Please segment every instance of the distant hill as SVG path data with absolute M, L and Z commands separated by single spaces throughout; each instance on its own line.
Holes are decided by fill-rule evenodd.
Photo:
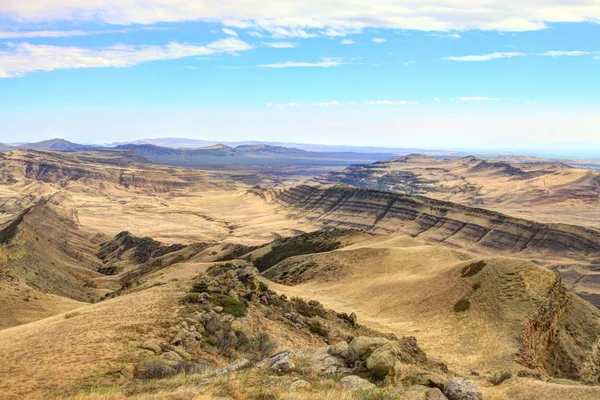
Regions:
M 2 143 L 0 143 L 0 152 L 5 152 L 14 150 L 16 148 L 13 146 Z
M 73 143 L 63 139 L 51 139 L 45 141 L 23 144 L 16 147 L 23 149 L 39 150 L 58 151 L 68 152 L 93 150 L 99 146 L 84 145 Z M 15 148 L 6 150 L 9 151 L 13 150 Z
M 222 144 L 217 144 L 206 147 L 196 148 L 176 148 L 158 146 L 151 144 L 130 144 L 117 145 L 114 149 L 132 151 L 155 162 L 172 165 L 193 167 L 197 166 L 230 164 L 237 165 L 260 165 L 264 164 L 293 165 L 335 165 L 344 166 L 359 163 L 367 163 L 392 157 L 394 154 L 376 153 L 371 154 L 367 153 L 335 152 L 312 152 L 294 148 L 261 144 L 241 145 L 233 147 Z

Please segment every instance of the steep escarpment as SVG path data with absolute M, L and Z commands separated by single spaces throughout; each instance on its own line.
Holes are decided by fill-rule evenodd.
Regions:
M 345 228 L 367 229 L 377 232 L 397 232 L 458 247 L 475 247 L 480 249 L 514 253 L 526 253 L 552 255 L 582 259 L 600 256 L 600 232 L 592 229 L 562 224 L 544 224 L 512 217 L 483 209 L 469 207 L 423 197 L 371 190 L 363 190 L 339 186 L 323 188 L 304 185 L 280 192 L 275 199 L 288 209 L 292 218 L 306 218 L 313 221 L 320 221 L 326 226 Z

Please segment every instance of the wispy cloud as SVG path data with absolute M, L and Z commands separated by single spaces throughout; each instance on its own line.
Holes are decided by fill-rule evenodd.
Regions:
M 437 102 L 441 101 L 439 98 L 435 97 L 434 96 L 433 101 Z
M 323 107 L 334 107 L 343 104 L 335 100 L 332 100 L 332 101 L 316 103 L 316 106 Z
M 290 103 L 273 103 L 269 102 L 265 105 L 267 105 L 267 107 L 275 108 L 279 109 L 296 108 L 302 107 L 302 105 L 298 103 L 288 102 Z
M 387 41 L 386 39 L 382 38 L 374 38 L 370 41 L 377 43 L 383 43 Z
M 222 31 L 224 33 L 228 35 L 235 36 L 237 37 L 238 35 L 239 34 L 235 31 L 231 29 L 227 28 L 223 28 Z
M 413 105 L 417 105 L 420 103 L 413 101 L 408 101 L 402 100 L 398 101 L 382 100 L 376 100 L 374 101 L 366 101 L 362 102 L 362 104 L 367 105 L 385 105 L 396 106 Z
M 341 41 L 341 44 L 346 45 L 354 44 L 356 42 L 354 41 L 349 39 L 345 39 Z
M 465 102 L 485 101 L 499 101 L 500 99 L 501 98 L 493 97 L 459 97 L 457 100 Z
M 479 62 L 488 61 L 496 59 L 509 58 L 523 56 L 526 54 L 519 52 L 495 52 L 493 53 L 478 55 L 456 56 L 442 58 L 442 60 L 449 60 L 463 62 Z
M 530 101 L 529 100 L 524 102 L 526 103 L 524 104 L 529 105 L 536 105 L 540 104 L 538 102 Z
M 593 6 L 590 1 L 573 1 L 539 0 L 535 2 L 519 1 L 490 1 L 485 4 L 485 13 L 465 0 L 441 2 L 437 0 L 405 1 L 378 0 L 374 2 L 327 0 L 286 1 L 276 0 L 263 0 L 258 7 L 245 0 L 224 0 L 216 2 L 196 1 L 149 0 L 143 2 L 130 0 L 17 0 L 0 2 L 0 13 L 5 19 L 26 22 L 68 21 L 73 23 L 95 21 L 117 25 L 143 24 L 147 25 L 159 22 L 206 21 L 239 21 L 238 25 L 244 23 L 248 26 L 265 21 L 284 28 L 311 27 L 319 29 L 361 29 L 366 27 L 404 29 L 440 32 L 444 31 L 476 29 L 509 32 L 538 30 L 546 28 L 548 23 L 595 21 L 600 20 L 600 8 Z M 304 17 L 309 10 L 310 18 Z
M 73 37 L 120 33 L 126 33 L 129 31 L 125 29 L 118 29 L 114 30 L 54 30 L 32 31 L 6 31 L 0 32 L 0 39 L 15 39 L 19 38 L 23 39 L 34 38 L 56 38 Z
M 455 32 L 451 32 L 449 33 L 438 33 L 426 34 L 426 36 L 437 37 L 441 38 L 454 39 L 460 39 L 462 36 L 459 34 Z
M 321 58 L 320 61 L 314 62 L 298 62 L 288 61 L 279 63 L 275 63 L 259 65 L 259 67 L 266 68 L 290 68 L 313 67 L 318 67 L 325 68 L 338 66 L 344 64 L 343 59 L 339 58 Z
M 581 56 L 588 55 L 592 54 L 592 53 L 585 51 L 545 51 L 547 52 L 537 54 L 540 56 L 549 56 L 553 57 L 568 56 L 572 57 L 575 56 Z
M 268 28 L 269 33 L 270 32 L 272 38 L 276 39 L 295 38 L 300 38 L 304 39 L 309 38 L 313 38 L 319 35 L 315 33 L 310 33 L 303 29 L 288 28 L 280 27 Z
M 204 46 L 173 42 L 163 46 L 139 46 L 119 45 L 93 49 L 70 46 L 34 45 L 27 43 L 20 43 L 8 51 L 0 51 L 0 78 L 20 77 L 35 71 L 50 71 L 60 69 L 72 69 L 110 67 L 130 67 L 147 61 L 170 60 L 193 56 L 203 56 L 227 53 L 231 54 L 252 49 L 251 45 L 237 38 L 229 38 L 219 40 Z
M 266 42 L 262 44 L 264 45 L 272 48 L 294 48 L 298 46 L 297 44 L 290 42 Z

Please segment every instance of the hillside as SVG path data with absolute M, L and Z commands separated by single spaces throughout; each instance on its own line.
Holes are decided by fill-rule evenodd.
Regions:
M 22 149 L 37 150 L 54 151 L 71 152 L 84 151 L 89 151 L 94 150 L 98 146 L 84 145 L 70 142 L 66 140 L 62 139 L 51 139 L 44 141 L 24 144 L 16 147 Z
M 287 208 L 290 218 L 306 220 L 327 227 L 360 229 L 378 233 L 402 233 L 453 248 L 460 248 L 486 254 L 508 254 L 531 260 L 561 272 L 573 290 L 596 305 L 600 307 L 600 288 L 598 284 L 597 262 L 600 258 L 600 231 L 572 225 L 558 224 L 544 224 L 517 218 L 479 208 L 474 208 L 424 197 L 388 192 L 340 187 L 321 188 L 303 185 L 273 194 L 266 192 L 262 196 L 274 196 L 273 200 Z
M 420 155 L 411 155 L 366 165 L 353 165 L 339 172 L 331 172 L 314 180 L 321 184 L 344 184 L 362 188 L 383 190 L 411 194 L 418 194 L 471 206 L 483 207 L 520 217 L 545 222 L 565 222 L 598 227 L 600 219 L 600 172 L 574 168 L 560 162 L 540 161 L 522 162 L 488 161 L 471 156 L 462 158 L 437 158 Z

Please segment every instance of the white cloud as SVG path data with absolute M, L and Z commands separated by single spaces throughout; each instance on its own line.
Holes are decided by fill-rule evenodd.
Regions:
M 239 34 L 235 31 L 231 29 L 227 28 L 223 28 L 222 31 L 224 33 L 228 35 L 235 36 L 237 37 L 238 35 Z
M 469 30 L 474 29 L 504 31 L 525 31 L 543 29 L 548 23 L 569 22 L 600 21 L 600 8 L 594 0 L 573 0 L 569 1 L 545 0 L 530 1 L 514 0 L 487 0 L 484 6 L 474 6 L 469 0 L 407 0 L 400 2 L 392 0 L 372 0 L 368 2 L 352 0 L 316 0 L 294 1 L 264 0 L 259 3 L 242 0 L 205 0 L 201 1 L 179 0 L 30 0 L 5 1 L 0 2 L 0 14 L 6 19 L 22 22 L 37 22 L 60 21 L 78 22 L 99 21 L 111 24 L 151 24 L 159 22 L 175 22 L 199 20 L 213 22 L 238 21 L 238 25 L 250 25 L 263 21 L 287 28 L 318 25 L 334 29 L 347 28 L 361 29 L 365 27 L 382 28 L 413 29 L 427 31 Z
M 387 41 L 386 39 L 382 38 L 374 38 L 373 37 L 372 42 L 379 43 L 383 43 Z
M 464 62 L 477 62 L 488 61 L 496 59 L 509 58 L 523 56 L 526 54 L 519 52 L 495 52 L 492 53 L 481 55 L 455 56 L 451 57 L 445 57 L 441 60 L 448 60 Z
M 326 30 L 321 32 L 323 36 L 337 37 L 341 37 L 346 36 L 352 34 L 358 34 L 362 33 L 362 29 L 354 29 L 334 28 L 330 28 Z
M 401 100 L 399 101 L 379 100 L 375 100 L 377 101 L 366 101 L 362 102 L 362 104 L 367 105 L 416 105 L 420 104 L 418 102 Z
M 457 99 L 464 102 L 483 101 L 499 101 L 500 99 L 501 98 L 493 97 L 460 97 Z
M 341 41 L 341 44 L 346 45 L 354 44 L 356 42 L 354 41 L 349 39 L 345 39 Z
M 455 32 L 450 32 L 452 33 L 441 33 L 427 34 L 427 36 L 437 37 L 441 38 L 456 39 L 460 39 L 462 36 L 459 34 Z
M 248 35 L 252 37 L 261 38 L 265 37 L 265 35 L 257 31 L 250 31 L 249 30 Z
M 119 33 L 127 33 L 127 29 L 120 29 L 116 30 L 91 30 L 87 31 L 83 30 L 55 30 L 33 31 L 8 31 L 0 32 L 0 39 L 11 39 L 20 38 L 24 39 L 31 38 L 39 38 L 44 37 L 53 38 L 72 37 Z
M 71 46 L 34 45 L 27 43 L 20 43 L 9 51 L 0 51 L 0 78 L 20 77 L 35 71 L 50 71 L 60 69 L 73 69 L 107 67 L 128 67 L 149 61 L 178 59 L 193 56 L 202 56 L 226 53 L 235 54 L 236 52 L 249 50 L 253 47 L 238 38 L 227 38 L 202 46 L 173 42 L 163 46 L 152 45 L 140 46 L 118 45 L 94 49 L 90 49 Z
M 268 102 L 267 105 L 267 107 L 275 108 L 280 109 L 293 108 L 297 108 L 302 107 L 302 105 L 298 103 L 291 102 L 287 103 L 274 103 Z
M 289 42 L 266 42 L 262 44 L 264 45 L 272 48 L 292 48 L 297 47 L 297 44 Z
M 317 106 L 322 107 L 333 107 L 338 106 L 343 103 L 337 102 L 339 101 L 331 100 L 333 101 L 316 103 Z
M 291 38 L 302 38 L 304 39 L 309 38 L 313 38 L 319 36 L 315 33 L 309 33 L 302 29 L 291 29 L 280 27 L 268 28 L 269 33 L 270 32 L 272 38 L 276 39 Z
M 338 66 L 344 64 L 343 59 L 337 58 L 321 58 L 320 61 L 314 62 L 296 62 L 288 61 L 279 63 L 275 63 L 259 65 L 259 67 L 266 68 L 286 68 L 309 67 L 318 67 L 325 68 Z
M 433 101 L 438 102 L 440 101 L 440 99 L 436 97 L 435 98 L 434 96 Z
M 536 105 L 540 104 L 538 102 L 530 101 L 525 101 L 525 104 L 528 105 Z
M 537 54 L 540 56 L 550 56 L 554 57 L 565 56 L 578 56 L 589 55 L 592 53 L 585 51 L 545 51 L 547 52 Z

